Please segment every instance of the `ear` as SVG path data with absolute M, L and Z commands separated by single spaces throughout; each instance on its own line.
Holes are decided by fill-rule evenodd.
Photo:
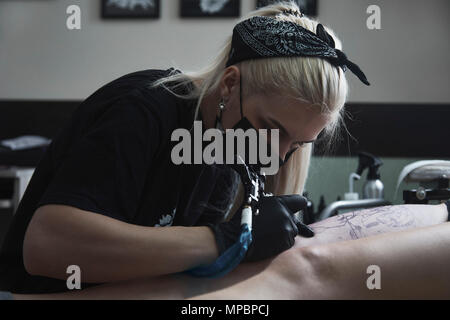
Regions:
M 220 90 L 221 96 L 225 98 L 225 100 L 232 94 L 234 90 L 238 90 L 239 89 L 240 79 L 240 72 L 239 68 L 233 65 L 226 68 L 221 80 L 220 85 Z

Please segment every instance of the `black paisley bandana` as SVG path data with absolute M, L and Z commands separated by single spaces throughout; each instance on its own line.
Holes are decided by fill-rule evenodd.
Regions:
M 325 59 L 335 66 L 342 68 L 344 72 L 349 68 L 365 85 L 370 85 L 364 74 L 358 66 L 347 59 L 346 55 L 340 50 L 335 48 L 335 43 L 331 35 L 327 33 L 322 24 L 318 24 L 316 30 L 316 34 L 295 23 L 288 21 L 281 21 L 271 17 L 261 16 L 256 16 L 238 23 L 233 30 L 232 45 L 226 67 L 245 60 L 275 57 L 294 57 L 298 56 L 313 57 L 319 57 Z

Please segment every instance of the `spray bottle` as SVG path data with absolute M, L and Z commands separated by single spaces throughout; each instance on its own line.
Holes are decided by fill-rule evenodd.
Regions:
M 369 153 L 365 152 L 358 152 L 359 160 L 359 165 L 356 174 L 360 176 L 367 167 L 369 170 L 366 181 L 363 187 L 363 199 L 374 199 L 372 198 L 383 199 L 384 197 L 384 186 L 380 178 L 379 168 L 383 163 L 380 159 Z

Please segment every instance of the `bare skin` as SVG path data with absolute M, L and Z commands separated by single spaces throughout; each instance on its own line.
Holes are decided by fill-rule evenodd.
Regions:
M 447 223 L 448 213 L 445 204 L 438 205 L 405 205 L 378 207 L 339 215 L 311 225 L 317 235 L 313 238 L 297 238 L 295 246 L 274 258 L 259 262 L 243 264 L 223 278 L 215 279 L 194 278 L 181 274 L 150 278 L 143 278 L 124 282 L 107 284 L 74 292 L 45 295 L 15 295 L 15 299 L 214 299 L 373 299 L 450 298 L 450 278 L 447 271 L 450 267 L 450 258 L 447 253 L 450 245 L 450 223 Z M 368 275 L 367 270 L 368 265 L 377 265 L 381 268 L 382 290 L 369 290 L 366 285 Z
M 448 215 L 445 204 L 435 205 L 418 205 L 404 204 L 406 205 L 385 206 L 356 211 L 334 216 L 322 221 L 312 224 L 316 235 L 312 238 L 303 238 L 294 245 L 300 247 L 349 240 L 354 240 L 384 233 L 394 232 L 421 227 L 439 224 L 447 221 Z
M 213 234 L 208 227 L 181 227 L 159 228 L 144 227 L 127 223 L 95 213 L 64 205 L 44 205 L 37 210 L 26 233 L 24 248 L 24 262 L 28 273 L 59 279 L 66 279 L 66 270 L 68 265 L 77 264 L 83 271 L 84 281 L 90 283 L 98 283 L 122 281 L 145 276 L 153 276 L 178 272 L 197 265 L 202 261 L 209 263 L 215 260 L 218 254 Z M 161 262 L 155 265 L 155 259 Z
M 448 251 L 450 240 L 450 222 L 442 224 L 375 236 L 361 239 L 292 249 L 272 260 L 267 269 L 232 286 L 194 297 L 196 299 L 363 299 L 450 299 L 450 281 L 448 269 L 450 262 Z M 369 290 L 367 286 L 368 274 L 368 266 L 376 265 L 380 268 L 381 286 L 380 290 Z

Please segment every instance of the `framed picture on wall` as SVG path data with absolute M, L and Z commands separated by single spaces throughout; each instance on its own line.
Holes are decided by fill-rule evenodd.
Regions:
M 308 16 L 312 17 L 317 16 L 317 0 L 289 0 L 293 2 L 294 2 L 298 5 L 301 10 L 302 13 Z M 256 3 L 256 7 L 258 8 L 271 4 L 275 2 L 279 2 L 276 0 L 257 0 Z
M 106 19 L 111 18 L 159 18 L 160 14 L 160 0 L 101 0 L 101 7 L 102 17 Z
M 197 17 L 201 18 L 206 17 L 240 17 L 240 0 L 180 0 L 180 17 Z

